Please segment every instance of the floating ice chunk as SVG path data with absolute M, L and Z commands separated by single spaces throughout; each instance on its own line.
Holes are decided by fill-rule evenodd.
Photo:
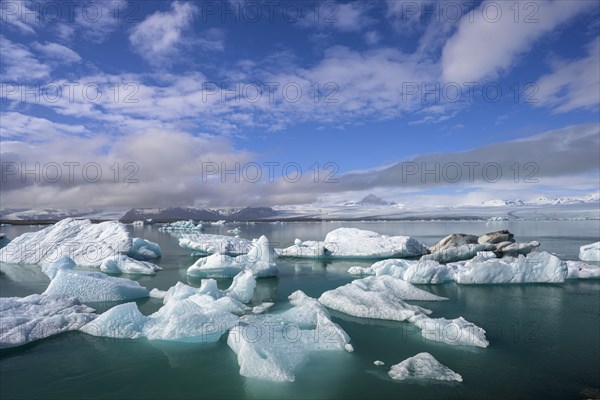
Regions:
M 50 279 L 54 279 L 59 270 L 73 270 L 76 266 L 75 262 L 69 257 L 65 255 L 61 257 L 57 260 L 53 262 L 42 262 L 41 265 L 42 272 L 47 275 Z
M 122 254 L 106 258 L 102 263 L 100 267 L 100 270 L 107 273 L 120 274 L 120 273 L 131 274 L 155 275 L 157 271 L 162 270 L 162 268 L 152 263 L 145 261 L 139 261 Z
M 358 317 L 390 320 L 403 321 L 417 314 L 429 314 L 431 311 L 418 306 L 408 304 L 403 300 L 414 300 L 437 301 L 446 299 L 417 288 L 408 282 L 389 276 L 378 276 L 355 280 L 348 284 L 323 293 L 319 298 L 320 302 L 327 307 L 351 315 Z
M 600 261 L 600 242 L 590 244 L 586 245 L 580 247 L 579 259 L 583 261 Z
M 348 351 L 349 338 L 343 329 L 331 321 L 329 314 L 319 302 L 300 291 L 296 291 L 289 296 L 292 308 L 281 313 L 274 314 L 254 315 L 243 317 L 238 324 L 230 331 L 227 343 L 237 355 L 240 368 L 240 374 L 247 377 L 276 381 L 295 381 L 295 369 L 307 359 L 310 353 L 317 351 Z
M 459 233 L 455 233 L 447 236 L 442 239 L 437 243 L 429 248 L 430 253 L 434 253 L 440 251 L 446 250 L 450 248 L 456 247 L 468 244 L 478 244 L 478 237 L 474 235 Z
M 428 252 L 427 247 L 412 237 L 404 236 L 387 236 L 371 231 L 352 228 L 339 228 L 328 233 L 323 241 L 308 241 L 285 248 L 279 250 L 280 255 L 290 257 L 326 257 L 349 258 L 377 258 L 400 257 L 410 257 L 422 255 Z
M 255 314 L 260 314 L 266 311 L 274 305 L 274 303 L 270 302 L 263 302 L 263 303 L 259 305 L 252 308 L 252 313 Z
M 30 342 L 64 332 L 78 329 L 96 317 L 93 309 L 80 303 L 78 299 L 57 294 L 35 294 L 22 298 L 16 297 L 0 298 L 0 348 L 19 346 Z
M 229 230 L 227 230 L 227 233 L 231 233 L 232 234 L 237 235 L 241 233 L 241 229 L 240 231 L 239 227 L 236 227 L 236 228 Z
M 514 283 L 557 283 L 564 282 L 568 272 L 566 263 L 557 257 L 547 252 L 531 253 L 527 256 L 520 255 L 519 257 L 506 257 L 499 259 L 490 259 L 482 262 L 474 260 L 468 262 L 461 268 L 459 267 L 456 274 L 456 282 L 462 284 L 491 284 Z
M 167 291 L 155 288 L 149 291 L 149 297 L 160 299 L 164 299 L 164 298 L 166 295 Z
M 441 264 L 436 261 L 421 261 L 397 259 L 389 259 L 380 261 L 367 268 L 361 267 L 353 267 L 349 269 L 349 273 L 355 275 L 364 275 L 391 276 L 415 284 L 419 284 L 442 283 L 454 280 L 454 269 L 450 266 Z
M 409 321 L 421 329 L 421 335 L 425 338 L 429 340 L 446 343 L 452 345 L 462 345 L 482 347 L 486 348 L 489 344 L 486 338 L 484 329 L 460 317 L 454 319 L 438 318 L 431 318 L 423 314 L 419 314 L 410 318 Z
M 231 285 L 228 290 L 229 296 L 234 298 L 243 303 L 249 303 L 253 296 L 254 290 L 256 286 L 256 280 L 252 272 L 247 270 L 241 272 L 235 276 Z
M 108 221 L 93 225 L 90 220 L 78 220 L 67 218 L 51 226 L 36 232 L 30 232 L 22 234 L 0 250 L 0 262 L 12 263 L 38 264 L 42 262 L 54 262 L 64 255 L 69 256 L 77 265 L 90 266 L 99 266 L 104 259 L 112 255 L 128 253 L 132 248 L 132 239 L 126 228 L 122 223 L 115 221 Z
M 118 305 L 101 314 L 98 318 L 82 327 L 80 330 L 85 333 L 95 336 L 109 337 L 114 338 L 127 338 L 134 339 L 142 336 L 143 327 L 148 318 L 142 314 L 135 303 L 132 302 Z
M 161 340 L 195 342 L 216 342 L 226 331 L 237 323 L 238 317 L 229 312 L 221 310 L 216 307 L 211 307 L 207 304 L 202 306 L 189 299 L 167 303 L 155 313 L 149 316 L 146 323 L 143 328 L 143 335 L 150 340 Z
M 485 243 L 483 244 L 468 244 L 455 247 L 452 247 L 429 254 L 424 255 L 421 257 L 421 261 L 432 260 L 442 263 L 447 263 L 471 259 L 476 256 L 478 252 L 488 251 L 495 249 L 495 245 Z
M 160 246 L 156 243 L 145 239 L 139 238 L 132 238 L 132 249 L 128 255 L 133 258 L 142 261 L 146 260 L 155 259 L 161 257 L 161 251 Z
M 89 302 L 120 301 L 148 297 L 148 290 L 137 282 L 128 279 L 112 277 L 99 272 L 78 271 L 65 269 L 59 269 L 50 283 L 44 294 L 62 294 L 68 296 L 75 297 L 84 303 Z
M 566 261 L 568 272 L 566 279 L 600 279 L 600 265 L 593 265 L 578 261 Z
M 392 366 L 388 374 L 393 380 L 422 380 L 453 381 L 462 382 L 462 377 L 447 367 L 440 363 L 429 353 L 424 352 L 418 354 Z
M 168 224 L 164 225 L 159 228 L 160 231 L 179 231 L 200 230 L 204 229 L 202 223 L 195 224 L 195 221 L 191 219 L 187 221 L 178 221 Z
M 195 288 L 179 282 L 167 291 L 153 291 L 156 297 L 162 297 L 164 305 L 156 312 L 148 316 L 141 315 L 135 303 L 129 303 L 120 305 L 111 309 L 99 316 L 97 320 L 85 326 L 80 330 L 93 335 L 120 338 L 134 338 L 145 337 L 151 340 L 182 341 L 189 342 L 215 342 L 229 329 L 237 323 L 239 318 L 236 314 L 243 314 L 248 308 L 237 299 L 242 298 L 247 299 L 252 293 L 248 290 L 256 284 L 251 272 L 242 272 L 234 281 L 230 288 L 224 291 L 218 289 L 215 281 L 211 279 L 203 280 L 200 288 Z
M 188 276 L 225 278 L 237 275 L 240 271 L 249 270 L 258 278 L 268 277 L 277 275 L 278 271 L 275 260 L 277 256 L 271 244 L 265 236 L 261 236 L 252 246 L 251 250 L 245 255 L 233 257 L 218 253 L 212 255 L 198 260 L 187 270 Z
M 131 224 L 135 227 L 139 227 L 144 226 L 144 221 L 138 220 L 140 221 L 135 221 Z
M 185 235 L 179 239 L 179 246 L 185 249 L 189 249 L 202 254 L 210 254 L 219 253 L 229 255 L 236 255 L 245 254 L 252 248 L 252 241 L 245 239 L 236 237 L 210 234 L 194 234 L 192 235 Z
M 375 360 L 373 364 L 377 366 L 381 366 L 385 365 L 385 363 L 379 360 Z
M 218 221 L 212 222 L 211 225 L 223 225 L 227 224 L 227 221 L 225 220 L 220 220 Z

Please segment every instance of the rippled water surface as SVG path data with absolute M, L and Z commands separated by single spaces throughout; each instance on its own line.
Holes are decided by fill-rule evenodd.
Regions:
M 318 354 L 297 370 L 295 383 L 262 382 L 240 376 L 236 357 L 225 342 L 226 334 L 219 343 L 207 345 L 98 338 L 75 332 L 59 335 L 24 346 L 0 351 L 0 398 L 78 399 L 83 398 L 439 398 L 586 398 L 600 395 L 600 281 L 573 281 L 563 284 L 472 286 L 449 284 L 419 287 L 450 299 L 446 302 L 412 303 L 427 306 L 436 317 L 456 318 L 460 315 L 485 329 L 491 345 L 485 349 L 452 346 L 425 340 L 408 323 L 360 319 L 333 312 L 331 317 L 350 334 L 355 351 Z M 206 233 L 224 233 L 238 225 L 242 236 L 250 239 L 264 234 L 281 246 L 290 244 L 297 237 L 303 240 L 322 239 L 328 231 L 341 226 L 352 226 L 388 234 L 406 234 L 430 244 L 453 232 L 480 234 L 499 229 L 509 229 L 519 241 L 539 240 L 542 248 L 566 259 L 577 259 L 579 246 L 600 240 L 599 221 L 512 222 L 360 222 L 236 224 L 207 228 Z M 285 303 L 288 294 L 300 289 L 312 297 L 353 280 L 346 270 L 353 265 L 370 266 L 369 261 L 318 262 L 311 260 L 295 261 L 279 259 L 280 277 L 259 280 L 254 301 L 270 300 Z M 156 276 L 136 278 L 144 287 L 166 289 L 180 281 L 198 286 L 199 280 L 188 281 L 185 270 L 197 259 L 178 246 L 176 237 L 152 227 L 130 228 L 133 234 L 160 243 L 164 255 L 156 263 L 164 268 Z M 464 382 L 455 384 L 414 384 L 395 382 L 386 376 L 390 366 L 423 351 L 429 352 L 442 363 L 462 375 Z M 44 291 L 49 281 L 35 268 L 23 269 L 3 265 L 0 280 L 0 296 L 23 296 Z M 161 306 L 160 300 L 148 299 L 138 302 L 143 313 L 151 313 Z M 2 227 L 10 238 L 41 227 Z M 115 304 L 92 304 L 100 312 Z M 375 360 L 385 361 L 386 367 L 373 366 Z M 219 287 L 227 287 L 231 280 L 220 280 Z

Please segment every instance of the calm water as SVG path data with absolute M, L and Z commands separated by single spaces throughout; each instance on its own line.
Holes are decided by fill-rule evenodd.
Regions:
M 451 318 L 462 316 L 485 329 L 491 345 L 485 349 L 451 346 L 424 340 L 408 323 L 360 319 L 332 312 L 333 320 L 344 328 L 352 339 L 355 353 L 328 353 L 317 355 L 297 371 L 295 383 L 277 383 L 257 381 L 240 376 L 236 356 L 225 343 L 225 336 L 216 344 L 205 345 L 98 338 L 75 332 L 63 334 L 14 349 L 0 350 L 0 398 L 61 398 L 442 398 L 600 398 L 600 281 L 577 281 L 564 284 L 473 286 L 451 284 L 423 286 L 425 290 L 448 297 L 450 301 L 421 304 L 434 311 L 433 316 Z M 535 222 L 423 222 L 242 224 L 208 228 L 205 233 L 224 233 L 235 226 L 240 226 L 242 237 L 251 238 L 264 234 L 282 245 L 292 243 L 296 237 L 306 240 L 323 238 L 327 232 L 340 226 L 353 226 L 389 234 L 408 234 L 430 245 L 452 232 L 480 234 L 499 229 L 510 229 L 519 241 L 540 240 L 543 250 L 548 250 L 565 259 L 577 259 L 579 246 L 600 240 L 599 221 Z M 300 289 L 313 297 L 352 280 L 346 271 L 352 265 L 369 266 L 370 262 L 279 261 L 279 278 L 260 280 L 253 301 L 272 300 L 283 303 L 291 292 Z M 145 287 L 167 289 L 179 280 L 198 287 L 199 281 L 188 281 L 185 270 L 197 259 L 179 247 L 174 236 L 149 227 L 131 228 L 133 234 L 160 243 L 164 256 L 156 262 L 165 269 L 155 276 L 136 279 Z M 462 375 L 464 382 L 457 384 L 407 384 L 393 381 L 386 376 L 390 366 L 423 351 L 429 352 L 441 362 Z M 0 296 L 23 296 L 44 291 L 49 281 L 37 269 L 17 270 L 4 267 L 0 279 Z M 161 304 L 159 300 L 149 299 L 138 302 L 143 313 L 153 313 Z M 1 230 L 12 237 L 38 227 L 6 227 Z M 100 311 L 115 304 L 92 304 Z M 375 360 L 385 361 L 386 367 L 373 366 Z M 218 286 L 227 287 L 231 280 L 221 280 Z

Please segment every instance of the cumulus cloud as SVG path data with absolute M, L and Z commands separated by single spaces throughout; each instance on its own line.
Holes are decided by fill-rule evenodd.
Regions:
M 193 4 L 189 2 L 184 3 L 176 1 L 171 4 L 170 11 L 162 12 L 156 12 L 134 27 L 129 37 L 130 42 L 135 51 L 139 54 L 151 64 L 157 66 L 173 63 L 173 59 L 186 44 L 186 40 L 184 37 L 184 32 L 191 28 L 194 18 L 199 9 Z

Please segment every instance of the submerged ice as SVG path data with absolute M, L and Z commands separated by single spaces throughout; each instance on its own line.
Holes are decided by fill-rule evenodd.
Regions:
M 252 378 L 275 381 L 284 381 L 291 382 L 295 380 L 295 370 L 308 358 L 311 353 L 319 351 L 352 351 L 350 339 L 344 330 L 332 321 L 328 312 L 318 301 L 308 296 L 301 291 L 296 291 L 289 296 L 291 308 L 279 313 L 244 316 L 236 326 L 230 331 L 227 342 L 229 346 L 237 355 L 241 375 Z

